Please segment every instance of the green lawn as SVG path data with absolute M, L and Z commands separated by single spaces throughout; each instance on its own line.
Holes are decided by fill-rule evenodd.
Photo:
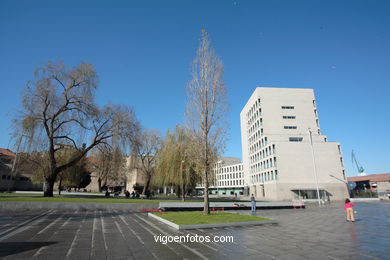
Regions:
M 223 223 L 229 223 L 242 222 L 257 221 L 270 220 L 272 219 L 260 217 L 248 215 L 236 214 L 227 212 L 219 211 L 214 211 L 209 215 L 205 215 L 199 211 L 191 212 L 178 212 L 156 213 L 152 213 L 156 215 L 172 222 L 179 225 L 189 225 L 200 224 Z

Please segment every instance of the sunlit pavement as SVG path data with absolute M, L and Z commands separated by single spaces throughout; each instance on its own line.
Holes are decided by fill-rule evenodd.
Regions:
M 280 224 L 272 225 L 184 231 L 178 231 L 147 217 L 146 213 L 92 210 L 86 211 L 38 210 L 15 213 L 0 212 L 0 258 L 5 259 L 124 259 L 314 259 L 390 259 L 390 202 L 356 202 L 357 221 L 353 223 L 346 222 L 342 204 L 336 203 L 320 208 L 316 204 L 310 205 L 306 209 L 260 210 L 254 214 L 276 219 Z M 163 244 L 155 241 L 154 235 L 174 235 L 233 236 L 234 243 L 171 243 Z M 253 214 L 248 211 L 241 211 L 245 214 Z

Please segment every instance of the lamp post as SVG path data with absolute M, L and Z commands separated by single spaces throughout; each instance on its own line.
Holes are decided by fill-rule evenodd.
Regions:
M 329 174 L 329 176 L 334 178 L 346 184 L 347 188 L 348 198 L 350 198 L 350 193 L 348 183 L 348 181 L 344 180 L 334 176 L 335 175 Z
M 15 185 L 16 179 L 16 164 L 19 152 L 20 146 L 22 141 L 22 137 L 25 135 L 20 134 L 19 137 L 18 141 L 17 150 L 13 162 L 11 170 L 11 181 L 8 186 L 8 192 L 12 191 L 11 190 L 11 186 L 13 187 Z
M 312 133 L 310 127 L 308 130 L 309 134 L 311 147 L 312 157 L 313 165 L 314 169 L 314 173 L 316 185 L 317 194 L 318 202 L 318 203 L 321 208 L 321 202 L 320 198 L 319 187 L 317 173 L 315 160 L 314 147 L 313 149 Z

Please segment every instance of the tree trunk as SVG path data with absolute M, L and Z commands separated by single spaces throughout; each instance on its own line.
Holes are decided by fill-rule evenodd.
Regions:
M 184 203 L 185 199 L 185 192 L 184 185 L 183 183 L 181 189 L 182 200 Z
M 206 169 L 205 176 L 204 199 L 204 213 L 205 215 L 209 215 L 210 214 L 209 203 L 209 190 L 208 175 L 207 166 Z
M 102 182 L 101 178 L 98 178 L 97 182 L 98 180 L 98 191 L 101 192 L 102 192 L 102 187 L 101 182 Z
M 151 178 L 149 175 L 143 189 L 142 195 L 146 195 L 146 193 L 149 188 Z
M 60 176 L 60 179 L 58 189 L 58 195 L 61 195 L 61 190 L 62 180 L 62 176 Z
M 53 197 L 53 193 L 54 183 L 55 182 L 54 179 L 46 179 L 44 183 L 43 192 L 44 190 L 44 197 Z
M 206 186 L 205 184 L 204 193 L 205 193 L 204 196 L 204 212 L 202 212 L 206 215 L 210 214 L 209 205 L 209 190 L 208 185 Z

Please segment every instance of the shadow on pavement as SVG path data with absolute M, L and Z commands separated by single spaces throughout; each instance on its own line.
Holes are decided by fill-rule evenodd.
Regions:
M 3 257 L 30 250 L 37 249 L 44 246 L 47 246 L 58 243 L 56 242 L 0 242 L 0 257 Z

